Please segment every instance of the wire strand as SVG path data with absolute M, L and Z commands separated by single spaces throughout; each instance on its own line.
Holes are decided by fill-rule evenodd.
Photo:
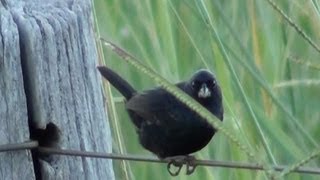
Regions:
M 164 159 L 160 159 L 153 157 L 149 157 L 140 155 L 120 154 L 108 153 L 85 151 L 65 149 L 59 149 L 55 148 L 41 147 L 39 146 L 37 141 L 29 141 L 21 143 L 14 144 L 10 144 L 0 145 L 0 152 L 4 152 L 21 150 L 25 150 L 36 149 L 40 152 L 46 154 L 50 154 L 72 156 L 77 156 L 93 158 L 98 158 L 120 160 L 125 160 L 142 162 L 161 163 L 169 163 L 171 160 Z M 262 165 L 257 164 L 253 163 L 243 162 L 223 161 L 211 160 L 200 160 L 196 159 L 194 162 L 196 166 L 201 166 L 218 167 L 238 169 L 257 170 L 264 170 Z M 320 168 L 308 167 L 299 167 L 292 172 L 300 173 L 315 174 L 320 175 Z M 279 165 L 277 166 L 272 166 L 273 169 L 277 171 L 282 171 L 289 166 Z
M 38 141 L 29 141 L 20 143 L 12 144 L 8 144 L 0 145 L 0 152 L 12 151 L 25 150 L 29 149 L 38 148 L 39 146 Z

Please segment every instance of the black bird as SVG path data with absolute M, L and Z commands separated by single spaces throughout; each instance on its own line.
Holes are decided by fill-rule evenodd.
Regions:
M 138 92 L 126 81 L 113 71 L 105 66 L 97 66 L 98 69 L 102 75 L 106 79 L 125 97 L 126 101 L 125 106 L 132 121 L 136 127 L 140 142 L 143 147 L 155 154 L 161 159 L 179 156 L 186 156 L 199 150 L 206 146 L 214 135 L 216 131 L 212 125 L 177 99 L 163 88 L 159 87 L 149 90 Z M 175 85 L 193 98 L 218 118 L 223 121 L 223 110 L 221 90 L 213 74 L 206 70 L 199 70 L 192 76 L 190 80 L 181 82 Z

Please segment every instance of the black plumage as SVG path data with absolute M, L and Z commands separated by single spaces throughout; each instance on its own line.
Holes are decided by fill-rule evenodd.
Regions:
M 99 66 L 98 69 L 102 75 L 106 79 L 125 97 L 126 101 L 125 106 L 133 123 L 136 127 L 140 142 L 143 147 L 157 155 L 160 159 L 175 156 L 184 156 L 195 152 L 206 146 L 216 132 L 212 125 L 198 115 L 181 102 L 177 100 L 174 96 L 160 87 L 149 90 L 138 92 L 126 81 L 110 69 L 104 66 Z M 199 70 L 192 76 L 190 80 L 182 82 L 176 84 L 176 86 L 192 97 L 211 112 L 222 121 L 223 119 L 223 111 L 221 90 L 213 74 L 206 70 Z

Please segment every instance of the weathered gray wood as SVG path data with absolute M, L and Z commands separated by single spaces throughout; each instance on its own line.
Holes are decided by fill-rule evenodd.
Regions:
M 2 145 L 12 143 L 18 143 L 23 142 L 29 139 L 29 133 L 26 100 L 24 90 L 20 59 L 19 36 L 17 27 L 13 20 L 12 15 L 0 4 L 0 144 Z M 0 179 L 3 180 L 30 179 L 35 179 L 32 160 L 30 151 L 24 151 L 6 152 L 0 153 Z
M 96 71 L 97 55 L 94 38 L 90 0 L 63 0 L 41 1 L 28 0 L 22 1 L 12 0 L 7 3 L 19 31 L 21 54 L 21 62 L 25 81 L 26 93 L 28 104 L 30 120 L 35 123 L 38 128 L 44 128 L 48 122 L 53 122 L 59 127 L 62 133 L 62 148 L 104 152 L 111 152 L 111 138 L 109 125 L 107 121 L 101 88 L 101 78 Z M 99 179 L 114 179 L 114 175 L 111 160 L 61 156 L 53 156 L 49 161 L 44 159 L 40 161 L 40 168 L 43 179 L 86 179 L 90 180 Z M 12 68 L 7 74 L 19 68 L 21 64 L 14 64 Z M 22 117 L 26 128 L 25 108 Z M 17 76 L 21 86 L 21 69 Z M 19 48 L 11 50 L 18 54 Z M 8 120 L 0 121 L 8 124 Z M 15 112 L 19 109 L 16 105 Z M 19 123 L 14 127 L 20 127 Z M 23 135 L 28 134 L 23 131 Z M 9 78 L 5 76 L 2 79 Z

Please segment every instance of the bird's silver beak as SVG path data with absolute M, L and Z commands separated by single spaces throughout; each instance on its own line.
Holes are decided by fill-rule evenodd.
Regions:
M 211 96 L 211 91 L 210 90 L 204 82 L 201 86 L 201 88 L 198 92 L 198 97 L 201 98 L 206 98 Z

